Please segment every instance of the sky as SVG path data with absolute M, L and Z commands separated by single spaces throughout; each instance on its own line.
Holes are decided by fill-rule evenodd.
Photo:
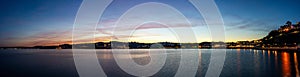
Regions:
M 1 10 L 0 15 L 0 46 L 26 46 L 49 45 L 56 45 L 68 43 L 72 43 L 72 29 L 77 12 L 83 0 L 0 0 L 0 7 Z M 223 18 L 225 27 L 226 42 L 232 42 L 246 40 L 250 41 L 251 40 L 259 39 L 267 35 L 272 30 L 277 29 L 287 21 L 292 21 L 294 24 L 300 20 L 299 0 L 215 0 L 218 7 Z M 129 9 L 141 3 L 154 2 L 166 4 L 172 6 L 184 15 L 190 22 L 192 26 L 192 29 L 195 33 L 198 42 L 211 41 L 211 36 L 202 16 L 187 0 L 115 0 L 107 7 L 103 14 L 96 30 L 96 41 L 108 41 L 112 38 L 119 40 L 126 39 L 131 39 L 128 41 L 147 42 L 160 42 L 162 41 L 177 42 L 178 40 L 172 32 L 160 24 L 150 23 L 142 24 L 143 26 L 137 30 L 130 36 L 122 36 L 116 37 L 115 34 L 125 32 L 130 30 L 126 29 L 126 24 L 117 28 L 118 31 L 114 32 L 112 28 L 119 18 Z M 167 15 L 161 14 L 158 18 L 169 20 L 171 24 L 175 25 L 175 28 L 183 29 L 185 24 L 178 23 L 173 21 L 172 17 L 177 17 L 172 15 Z M 138 21 L 139 20 L 138 16 L 128 19 L 134 21 Z M 83 39 L 93 38 L 92 36 L 90 37 L 84 37 Z M 127 23 L 133 23 L 132 21 Z

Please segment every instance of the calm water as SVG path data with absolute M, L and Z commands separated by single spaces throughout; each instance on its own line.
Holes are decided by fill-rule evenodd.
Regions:
M 79 76 L 77 72 L 74 64 L 73 55 L 71 50 L 0 50 L 0 76 L 3 77 L 75 77 Z M 300 75 L 299 72 L 300 53 L 295 52 L 273 51 L 267 51 L 247 49 L 227 49 L 226 53 L 226 57 L 223 70 L 220 76 L 223 77 L 264 77 L 268 76 L 277 77 L 295 77 Z M 97 54 L 101 65 L 107 76 L 112 77 L 128 77 L 133 76 L 126 73 L 118 67 L 110 50 L 97 50 Z M 167 51 L 167 56 L 165 64 L 158 73 L 152 76 L 166 77 L 169 76 L 174 76 L 178 68 L 180 59 L 180 55 L 179 50 L 171 49 Z M 210 60 L 211 50 L 207 49 L 200 49 L 199 53 L 199 57 L 200 61 L 198 67 L 197 75 L 195 76 L 200 76 L 204 77 Z M 147 49 L 138 49 L 131 52 L 132 59 L 138 64 L 143 65 L 148 64 L 151 59 Z M 124 54 L 116 54 L 121 56 Z M 189 49 L 185 51 L 188 53 Z M 160 51 L 159 49 L 155 51 Z

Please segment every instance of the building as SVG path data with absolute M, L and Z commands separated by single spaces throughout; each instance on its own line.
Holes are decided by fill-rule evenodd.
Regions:
M 95 48 L 98 49 L 110 49 L 111 47 L 111 43 L 105 42 L 99 42 L 95 43 Z

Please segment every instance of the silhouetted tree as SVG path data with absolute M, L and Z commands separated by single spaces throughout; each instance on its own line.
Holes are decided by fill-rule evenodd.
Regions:
M 292 22 L 291 21 L 287 21 L 286 24 L 286 25 L 290 25 L 288 26 L 292 25 Z

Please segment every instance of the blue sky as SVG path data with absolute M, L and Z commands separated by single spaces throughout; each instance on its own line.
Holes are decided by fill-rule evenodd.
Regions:
M 73 25 L 76 15 L 76 13 L 82 1 L 80 0 L 0 0 L 0 7 L 2 11 L 0 13 L 0 46 L 23 46 L 46 45 L 54 45 L 66 43 L 70 43 L 72 29 Z M 295 23 L 300 20 L 299 0 L 215 0 L 223 17 L 225 23 L 226 31 L 226 41 L 250 40 L 262 38 L 264 36 L 270 31 L 277 28 L 284 23 L 289 20 Z M 138 4 L 148 2 L 159 2 L 167 4 L 174 7 L 181 12 L 190 20 L 194 27 L 193 28 L 197 35 L 197 39 L 199 39 L 199 42 L 204 41 L 210 41 L 210 37 L 208 29 L 204 22 L 202 17 L 194 7 L 186 0 L 115 0 L 105 11 L 101 21 L 103 25 L 111 26 L 122 14 L 132 7 Z M 148 42 L 163 41 L 173 41 L 177 39 L 166 39 L 174 36 L 168 36 L 172 34 L 163 28 L 152 27 L 154 28 L 149 28 L 138 31 L 135 35 L 148 35 L 137 38 L 133 38 L 142 42 L 148 39 L 144 39 L 151 37 L 158 39 L 150 39 L 148 40 L 154 40 Z M 107 41 L 111 36 L 103 34 L 101 31 L 98 38 L 104 38 L 98 41 Z M 104 27 L 99 27 L 99 29 L 107 29 Z M 106 31 L 110 32 L 107 30 L 103 30 Z M 102 37 L 101 32 L 103 35 Z

